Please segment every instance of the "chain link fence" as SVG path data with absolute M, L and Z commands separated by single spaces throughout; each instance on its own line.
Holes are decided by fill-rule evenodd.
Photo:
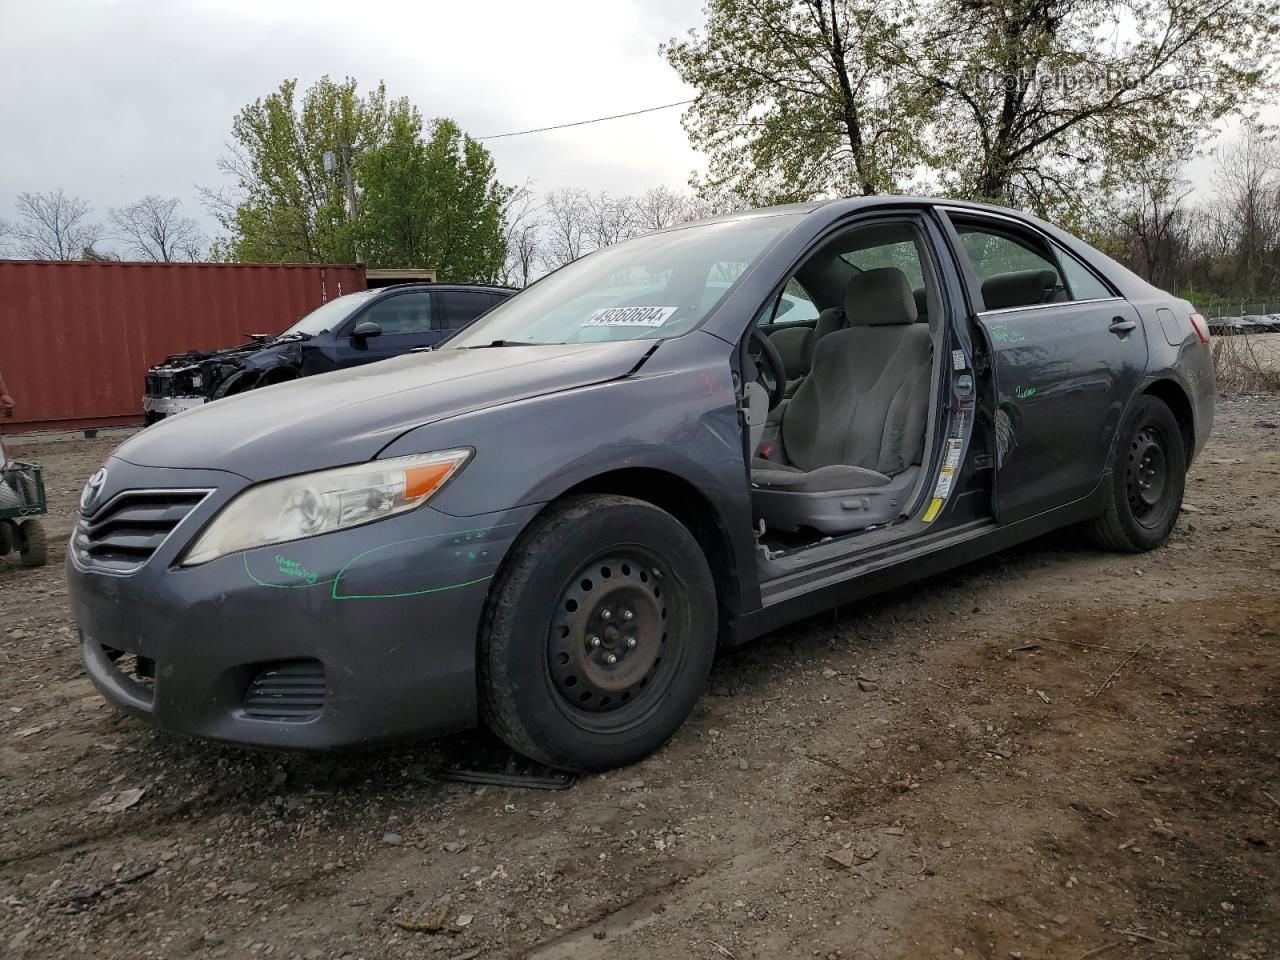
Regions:
M 1272 301 L 1251 301 L 1235 300 L 1226 301 L 1200 302 L 1196 304 L 1198 311 L 1207 319 L 1212 320 L 1225 317 L 1235 317 L 1256 316 L 1280 318 L 1280 300 Z

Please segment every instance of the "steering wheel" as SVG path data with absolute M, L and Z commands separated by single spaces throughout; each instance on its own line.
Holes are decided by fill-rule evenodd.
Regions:
M 787 382 L 784 364 L 780 355 L 768 336 L 759 326 L 753 326 L 749 340 L 759 347 L 758 353 L 751 350 L 749 343 L 748 350 L 757 361 L 758 366 L 762 366 L 762 372 L 769 395 L 769 410 L 775 409 L 784 399 Z M 764 364 L 758 364 L 763 358 Z

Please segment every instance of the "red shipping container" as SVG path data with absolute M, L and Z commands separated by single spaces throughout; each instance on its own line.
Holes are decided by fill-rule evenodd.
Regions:
M 0 260 L 0 371 L 17 404 L 14 419 L 0 421 L 0 430 L 73 428 L 140 422 L 145 370 L 170 354 L 229 346 L 244 342 L 250 333 L 280 333 L 305 314 L 338 295 L 366 289 L 364 268 L 355 266 L 295 264 L 126 263 L 122 262 Z

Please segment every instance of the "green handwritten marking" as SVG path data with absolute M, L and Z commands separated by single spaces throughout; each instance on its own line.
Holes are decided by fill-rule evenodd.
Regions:
M 339 584 L 346 571 L 357 561 L 375 552 L 396 546 L 435 538 L 433 537 L 417 537 L 393 542 L 373 547 L 358 554 L 345 564 L 334 579 L 331 596 L 335 600 L 370 599 L 390 599 L 436 593 L 459 588 L 482 582 L 491 579 L 492 575 L 471 579 L 458 583 L 437 587 L 391 594 L 339 594 Z M 498 526 L 511 526 L 514 524 L 504 524 Z M 473 553 L 469 556 L 474 559 Z
M 1036 387 L 1033 386 L 1029 387 L 1019 387 L 1015 389 L 1015 397 L 1020 400 L 1023 400 L 1031 397 L 1035 395 L 1037 391 Z
M 994 341 L 1002 343 L 1015 343 L 1025 341 L 1025 336 L 1019 331 L 1015 329 L 1011 330 L 1006 324 L 1002 323 L 991 324 L 990 330 L 991 336 Z
M 332 578 L 320 580 L 317 574 L 307 570 L 295 561 L 277 554 L 275 558 L 278 571 L 283 575 L 297 577 L 305 581 L 298 583 L 272 583 L 262 580 L 250 570 L 248 552 L 242 553 L 242 563 L 247 577 L 256 584 L 265 588 L 291 590 L 331 584 L 331 597 L 335 600 L 368 599 L 389 599 L 437 593 L 461 588 L 492 579 L 492 575 L 467 580 L 462 582 L 420 590 L 388 594 L 338 594 L 338 583 L 349 568 L 360 559 L 378 551 L 402 544 L 453 537 L 453 543 L 460 543 L 463 536 L 469 540 L 482 538 L 496 530 L 515 525 L 509 523 L 467 531 L 431 535 L 406 539 L 375 546 L 356 555 L 346 562 Z M 455 550 L 455 557 L 461 558 L 463 552 Z M 482 551 L 480 557 L 488 557 L 488 551 Z M 476 559 L 475 552 L 469 552 L 470 559 Z
M 242 561 L 247 576 L 256 584 L 263 587 L 288 590 L 301 589 L 333 583 L 337 577 L 326 580 L 319 580 L 296 583 L 281 584 L 264 581 L 257 577 L 251 570 L 249 566 L 248 553 L 242 553 Z
M 315 584 L 318 579 L 318 575 L 311 571 L 307 570 L 296 560 L 277 554 L 274 558 L 277 564 L 277 569 L 279 573 L 285 576 L 298 578 L 304 580 L 310 585 Z

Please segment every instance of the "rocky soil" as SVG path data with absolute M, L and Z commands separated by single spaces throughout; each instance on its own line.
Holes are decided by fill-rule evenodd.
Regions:
M 59 568 L 80 486 L 122 436 L 13 438 L 14 453 L 43 462 L 50 482 L 52 565 L 31 571 L 0 560 L 0 956 L 16 958 L 573 958 L 1064 958 L 1280 958 L 1280 399 L 1224 399 L 1214 437 L 1189 478 L 1186 512 L 1167 546 L 1142 557 L 1097 552 L 1066 532 L 860 605 L 817 617 L 721 657 L 696 714 L 664 750 L 636 766 L 552 792 L 440 783 L 431 776 L 443 760 L 475 748 L 471 737 L 365 753 L 317 757 L 256 753 L 164 736 L 106 706 L 82 674 Z

